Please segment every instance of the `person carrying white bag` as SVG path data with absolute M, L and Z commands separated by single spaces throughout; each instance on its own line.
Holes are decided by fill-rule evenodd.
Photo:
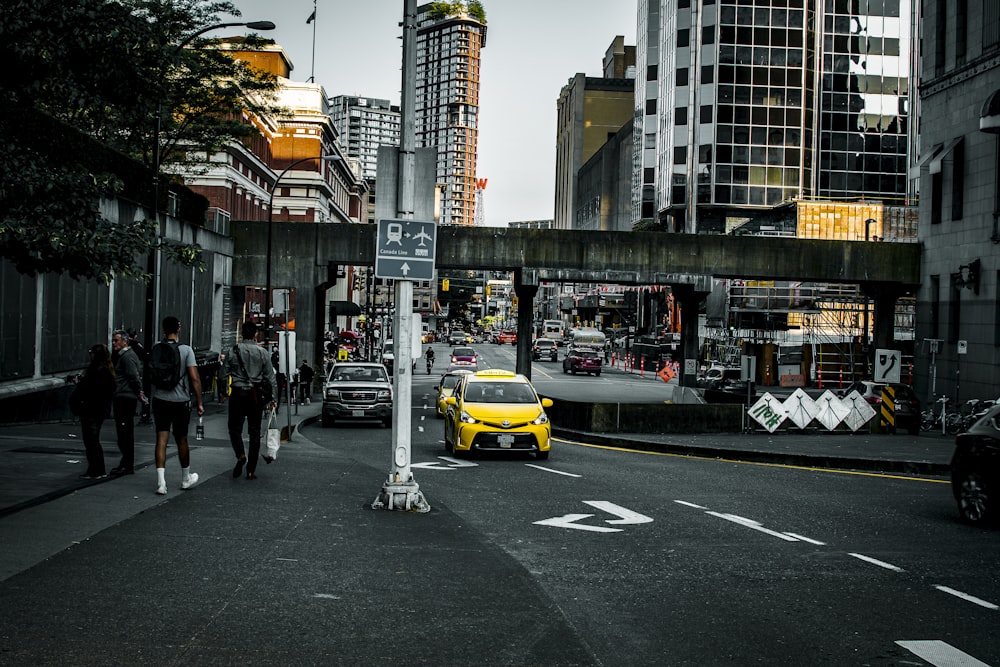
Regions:
M 268 463 L 274 462 L 281 444 L 281 432 L 276 420 L 276 408 L 272 407 L 268 412 L 268 421 L 266 431 L 264 460 Z

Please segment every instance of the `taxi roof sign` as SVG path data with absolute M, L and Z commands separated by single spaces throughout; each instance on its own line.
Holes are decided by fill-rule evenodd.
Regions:
M 478 377 L 501 377 L 512 378 L 518 375 L 514 372 L 503 369 L 486 369 L 474 373 Z

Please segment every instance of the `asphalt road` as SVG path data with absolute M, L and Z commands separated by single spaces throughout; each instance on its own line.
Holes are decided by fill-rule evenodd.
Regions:
M 505 554 L 537 586 L 570 626 L 593 665 L 811 664 L 816 665 L 951 665 L 950 656 L 972 656 L 985 664 L 1000 665 L 1000 643 L 995 634 L 1000 588 L 996 574 L 999 533 L 971 529 L 956 522 L 948 486 L 939 479 L 766 466 L 629 452 L 557 442 L 549 462 L 495 457 L 459 461 L 446 456 L 441 439 L 442 424 L 432 412 L 431 376 L 414 378 L 413 463 L 421 490 L 435 509 L 456 515 L 464 529 Z M 305 434 L 316 443 L 375 467 L 390 455 L 385 431 L 373 426 L 331 428 L 308 427 Z M 460 555 L 441 566 L 445 571 L 468 566 Z M 590 384 L 602 378 L 577 377 L 565 381 Z

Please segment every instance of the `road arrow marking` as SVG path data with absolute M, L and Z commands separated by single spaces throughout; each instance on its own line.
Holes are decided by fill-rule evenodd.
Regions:
M 443 456 L 437 457 L 446 463 L 445 465 L 437 461 L 411 464 L 411 468 L 429 469 L 438 470 L 452 470 L 460 468 L 473 467 L 478 467 L 478 464 L 459 460 L 451 457 Z
M 455 468 L 470 467 L 478 467 L 478 464 L 446 456 L 439 456 L 438 458 L 453 465 L 449 466 Z
M 639 524 L 653 522 L 651 518 L 607 501 L 583 501 L 584 503 L 618 517 L 620 519 L 606 519 L 605 523 L 616 524 Z M 577 522 L 595 516 L 592 514 L 569 514 L 535 522 L 535 524 L 597 532 L 621 532 L 621 529 L 575 523 Z
M 583 501 L 583 502 L 596 508 L 617 516 L 622 518 L 613 520 L 604 520 L 610 524 L 620 524 L 624 525 L 648 523 L 654 521 L 650 517 L 637 513 L 607 501 Z
M 544 520 L 533 522 L 538 525 L 544 525 L 563 528 L 569 528 L 587 531 L 598 532 L 622 532 L 622 529 L 603 527 L 605 526 L 594 526 L 583 524 L 579 524 L 575 522 L 592 517 L 592 514 L 568 514 L 561 517 L 556 517 Z

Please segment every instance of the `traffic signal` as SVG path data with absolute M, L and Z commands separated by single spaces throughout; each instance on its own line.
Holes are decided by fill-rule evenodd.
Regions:
M 450 285 L 450 280 L 448 279 L 443 279 L 441 285 L 441 291 L 445 291 L 445 292 L 449 291 Z

